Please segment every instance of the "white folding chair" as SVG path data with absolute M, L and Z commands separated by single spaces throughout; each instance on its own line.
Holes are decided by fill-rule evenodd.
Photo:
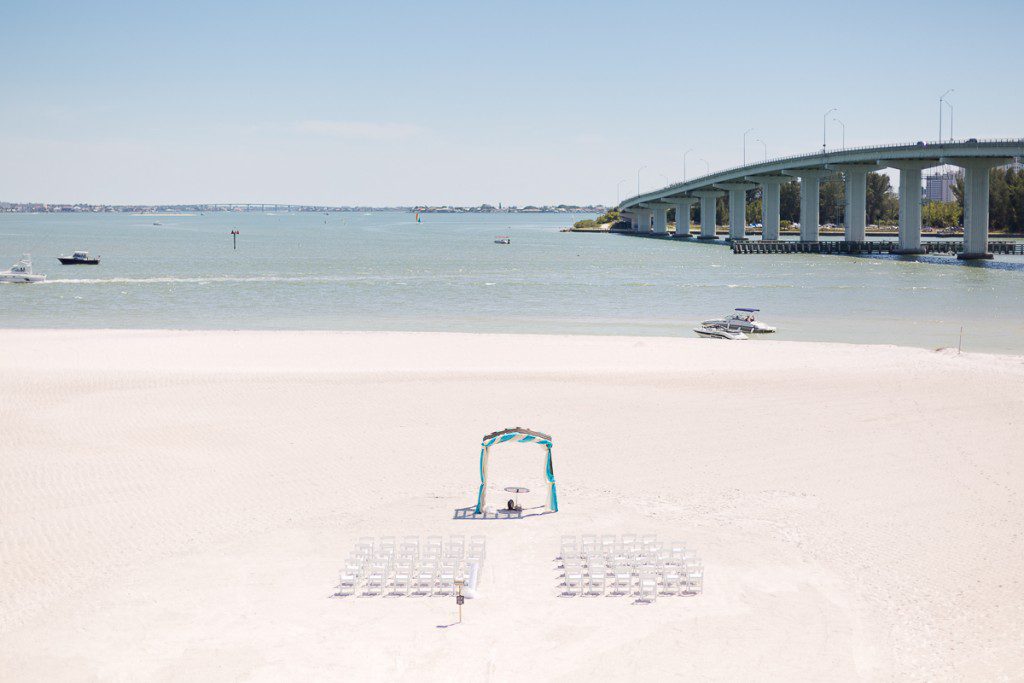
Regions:
M 656 600 L 658 591 L 657 574 L 650 568 L 644 568 L 639 574 L 637 586 L 637 594 L 638 600 L 646 602 L 652 602 Z
M 437 563 L 443 558 L 441 546 L 427 546 L 422 549 L 420 556 L 420 562 Z
M 363 584 L 363 595 L 379 595 L 383 593 L 388 577 L 388 565 L 384 562 L 377 561 L 371 565 Z
M 463 559 L 465 554 L 465 537 L 462 535 L 454 535 L 449 538 L 444 550 L 444 557 L 448 559 Z
M 682 567 L 674 564 L 665 564 L 661 570 L 661 590 L 663 594 L 672 595 L 676 595 L 681 592 L 684 579 L 684 571 Z
M 560 560 L 570 559 L 578 555 L 576 536 L 563 535 L 561 538 L 560 551 Z
M 603 596 L 605 592 L 608 574 L 606 566 L 603 561 L 592 564 L 588 564 L 588 570 L 587 593 L 590 595 L 598 595 Z
M 565 567 L 563 584 L 564 586 L 564 594 L 569 595 L 577 595 L 583 590 L 584 576 L 583 568 L 578 560 L 574 561 L 570 560 Z
M 416 571 L 413 592 L 418 595 L 433 595 L 437 578 L 438 566 L 436 561 L 421 562 Z
M 615 566 L 612 572 L 612 592 L 616 595 L 627 595 L 632 592 L 632 568 L 624 564 L 620 564 Z
M 612 534 L 601 535 L 600 542 L 602 550 L 606 555 L 615 551 L 614 550 L 617 542 L 616 536 Z
M 636 534 L 623 534 L 622 539 L 622 545 L 624 552 L 631 555 L 635 555 L 639 551 L 640 547 L 639 540 Z
M 361 537 L 355 547 L 355 551 L 361 554 L 367 554 L 372 555 L 375 548 L 375 540 L 371 537 Z
M 580 549 L 582 554 L 592 553 L 596 552 L 600 546 L 600 544 L 597 536 L 593 534 L 586 534 L 581 537 L 581 545 Z
M 404 562 L 396 564 L 391 579 L 391 586 L 390 595 L 407 595 L 410 589 L 413 578 L 413 564 Z
M 456 578 L 457 567 L 455 561 L 451 559 L 447 559 L 442 562 L 439 568 L 437 575 L 437 584 L 436 593 L 440 595 L 450 595 L 454 594 L 455 590 L 454 582 Z
M 345 568 L 340 573 L 339 578 L 338 595 L 353 595 L 357 590 L 362 572 L 362 564 L 359 562 L 346 562 Z
M 703 565 L 698 561 L 687 564 L 685 576 L 685 593 L 695 595 L 703 592 L 703 582 L 704 570 Z

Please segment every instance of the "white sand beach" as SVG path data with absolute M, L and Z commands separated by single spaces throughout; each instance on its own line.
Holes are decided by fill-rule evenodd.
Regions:
M 1024 678 L 1024 390 L 1024 358 L 891 347 L 795 343 L 758 339 L 738 344 L 698 339 L 328 332 L 23 331 L 0 330 L 0 439 L 0 680 L 684 680 L 995 680 Z M 477 599 L 468 601 L 460 625 L 452 598 L 332 598 L 343 559 L 361 535 L 486 534 L 489 548 Z M 629 532 L 686 540 L 705 560 L 704 594 L 637 604 L 627 598 L 560 597 L 555 559 L 561 534 Z M 457 521 L 452 513 L 475 502 L 480 438 L 488 432 L 513 425 L 551 433 L 561 511 L 517 520 Z M 526 504 L 540 501 L 540 458 L 509 445 L 498 456 L 505 478 L 532 488 Z

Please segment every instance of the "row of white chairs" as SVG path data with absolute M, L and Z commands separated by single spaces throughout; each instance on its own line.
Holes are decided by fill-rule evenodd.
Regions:
M 472 536 L 467 544 L 464 536 L 453 536 L 444 542 L 440 536 L 430 536 L 421 544 L 418 537 L 406 537 L 399 541 L 394 537 L 384 537 L 378 540 L 366 537 L 360 539 L 347 559 L 339 577 L 338 595 L 393 596 L 414 596 L 453 595 L 456 581 L 468 581 L 472 565 L 482 566 L 486 552 L 486 541 L 484 536 Z
M 370 537 L 361 537 L 356 544 L 351 556 L 364 557 L 387 558 L 465 559 L 469 556 L 482 557 L 486 550 L 486 538 L 482 535 L 469 536 L 468 544 L 465 535 L 452 535 L 446 540 L 440 535 L 431 535 L 422 540 L 417 536 L 409 536 L 401 537 L 387 536 L 377 539 Z
M 653 601 L 660 595 L 695 595 L 703 592 L 704 567 L 700 558 L 680 540 L 667 543 L 659 542 L 655 535 L 626 534 L 621 537 L 585 535 L 578 539 L 574 536 L 562 536 L 559 563 L 562 569 L 561 584 L 564 595 L 633 596 L 642 601 Z
M 670 554 L 682 555 L 688 552 L 685 541 L 674 541 L 667 543 L 658 540 L 656 534 L 636 534 L 610 535 L 585 534 L 579 537 L 571 535 L 562 536 L 559 558 L 598 554 L 611 555 L 636 556 L 642 554 L 653 554 L 662 552 Z

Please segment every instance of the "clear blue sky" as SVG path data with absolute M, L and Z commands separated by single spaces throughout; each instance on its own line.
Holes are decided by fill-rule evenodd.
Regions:
M 341 204 L 614 202 L 620 179 L 623 196 L 635 192 L 638 166 L 644 190 L 681 177 L 683 152 L 689 148 L 688 172 L 739 164 L 743 130 L 753 126 L 747 157 L 763 156 L 762 138 L 772 156 L 810 151 L 821 145 L 823 111 L 839 106 L 848 146 L 937 137 L 937 97 L 951 87 L 956 137 L 1023 137 L 1024 121 L 1020 32 L 1024 22 L 1024 4 L 1018 1 L 838 2 L 384 2 L 54 3 L 11 0 L 0 11 L 4 26 L 0 49 L 0 200 L 123 202 L 246 201 Z M 833 123 L 828 132 L 838 142 L 841 128 Z

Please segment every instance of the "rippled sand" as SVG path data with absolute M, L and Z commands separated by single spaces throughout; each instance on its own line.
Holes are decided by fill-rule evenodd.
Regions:
M 741 343 L 657 338 L 282 332 L 8 331 L 0 331 L 0 439 L 0 680 L 86 679 L 597 679 L 991 679 L 1024 675 L 1024 602 L 1021 579 L 1024 473 L 1024 359 L 889 347 L 788 343 L 759 339 Z M 477 599 L 466 603 L 464 624 L 455 627 L 452 599 L 332 598 L 340 563 L 359 536 L 486 533 L 489 553 Z M 627 599 L 559 597 L 554 559 L 561 534 L 628 532 L 688 541 L 706 561 L 705 594 L 636 606 Z M 552 433 L 562 512 L 515 521 L 459 522 L 452 512 L 475 501 L 480 436 L 515 424 Z M 540 458 L 525 446 L 510 446 L 495 458 L 497 477 L 541 490 Z

